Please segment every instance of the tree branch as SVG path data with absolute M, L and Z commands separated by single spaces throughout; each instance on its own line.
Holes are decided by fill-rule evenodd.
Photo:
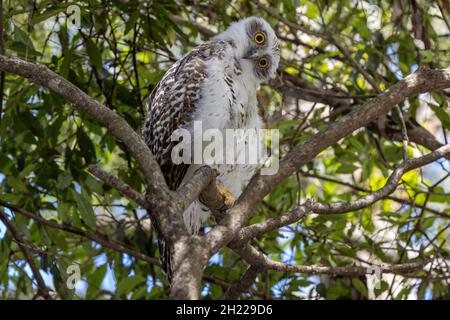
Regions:
M 450 216 L 445 214 L 445 213 L 423 205 L 415 203 L 407 199 L 403 199 L 398 197 L 392 196 L 386 196 L 385 198 L 396 202 L 403 205 L 404 204 L 408 205 L 412 207 L 416 207 L 425 210 L 442 218 L 446 219 L 450 219 Z M 301 172 L 301 175 L 307 177 L 317 178 L 317 179 L 331 182 L 342 185 L 361 192 L 369 193 L 373 191 L 349 183 L 328 177 L 310 173 L 306 172 Z
M 88 171 L 101 180 L 111 187 L 117 190 L 123 194 L 123 195 L 137 203 L 148 210 L 150 210 L 151 206 L 150 204 L 143 195 L 124 182 L 120 180 L 114 176 L 104 171 L 100 168 L 94 165 L 90 165 L 88 168 Z
M 266 220 L 243 228 L 239 230 L 238 234 L 232 243 L 234 248 L 242 246 L 252 239 L 257 238 L 268 232 L 276 230 L 282 227 L 296 222 L 311 212 L 319 214 L 340 214 L 358 210 L 368 207 L 374 203 L 386 197 L 395 191 L 400 180 L 405 173 L 414 169 L 418 168 L 435 161 L 440 158 L 450 154 L 450 144 L 421 157 L 407 160 L 398 166 L 390 176 L 384 186 L 378 190 L 368 194 L 361 198 L 354 201 L 349 202 L 321 203 L 308 200 L 305 204 L 297 206 L 288 213 L 275 217 Z
M 288 213 L 283 214 L 279 216 L 268 219 L 262 222 L 253 224 L 249 226 L 242 228 L 232 243 L 234 247 L 240 247 L 244 245 L 249 241 L 254 238 L 258 238 L 264 234 L 278 229 L 287 225 L 289 225 L 298 221 L 307 215 L 310 211 L 310 201 L 306 204 L 297 206 Z
M 166 195 L 169 191 L 159 166 L 155 160 L 151 152 L 140 135 L 136 133 L 124 119 L 115 112 L 104 106 L 90 97 L 77 87 L 45 66 L 29 62 L 16 58 L 10 58 L 0 55 L 0 70 L 18 75 L 30 80 L 32 82 L 47 88 L 59 94 L 69 101 L 77 111 L 89 114 L 96 121 L 107 128 L 112 135 L 124 143 L 137 161 L 142 172 L 153 194 L 159 195 L 158 198 L 167 199 Z
M 37 284 L 38 295 L 48 300 L 52 300 L 50 292 L 45 283 L 35 262 L 32 254 L 28 247 L 24 245 L 25 241 L 24 239 L 24 235 L 11 223 L 6 215 L 0 207 L 0 220 L 4 223 L 6 227 L 9 231 L 19 247 L 23 254 L 25 259 L 28 263 L 35 279 Z
M 185 20 L 181 17 L 175 15 L 171 15 L 171 19 L 177 24 L 184 25 L 184 26 L 189 25 L 194 26 L 197 31 L 206 37 L 211 38 L 215 36 L 216 34 L 215 32 L 197 23 L 191 21 L 187 21 Z
M 254 283 L 258 275 L 262 271 L 261 267 L 250 265 L 246 270 L 238 283 L 231 285 L 225 293 L 222 299 L 227 300 L 238 300 L 242 293 L 246 292 Z
M 16 58 L 10 58 L 0 55 L 0 71 L 4 71 L 21 76 L 37 84 L 47 88 L 61 95 L 70 102 L 77 111 L 86 113 L 99 123 L 107 128 L 114 137 L 122 141 L 136 160 L 143 174 L 150 192 L 146 198 L 152 207 L 149 211 L 153 219 L 166 239 L 172 242 L 178 240 L 180 234 L 188 235 L 181 216 L 180 196 L 169 190 L 159 166 L 142 137 L 132 129 L 126 121 L 114 111 L 109 109 L 93 99 L 77 87 L 43 65 L 35 64 Z
M 217 172 L 208 166 L 203 166 L 196 170 L 192 178 L 183 185 L 177 190 L 177 194 L 181 197 L 182 208 L 187 208 L 195 199 L 199 198 L 199 196 L 210 184 L 217 176 Z
M 258 266 L 264 270 L 268 269 L 273 270 L 294 273 L 303 273 L 312 275 L 325 274 L 351 276 L 359 276 L 372 273 L 372 272 L 368 267 L 379 267 L 381 272 L 399 274 L 407 273 L 419 270 L 425 266 L 428 261 L 422 261 L 393 265 L 385 264 L 369 265 L 367 267 L 359 266 L 345 266 L 337 267 L 319 266 L 313 265 L 309 266 L 301 265 L 293 265 L 271 260 L 267 256 L 250 245 L 247 245 L 240 249 L 239 253 L 246 262 L 254 266 Z
M 28 211 L 24 209 L 11 204 L 0 199 L 0 205 L 6 207 L 11 210 L 28 218 L 36 221 L 42 224 L 52 228 L 57 229 L 64 231 L 86 238 L 99 244 L 104 247 L 118 252 L 127 254 L 138 259 L 145 261 L 150 264 L 159 265 L 158 259 L 150 257 L 125 246 L 120 243 L 116 241 L 111 239 L 107 239 L 104 235 L 99 235 L 90 233 L 78 228 L 65 224 L 61 224 L 54 221 L 48 220 L 40 216 Z
M 381 199 L 394 192 L 402 176 L 407 172 L 425 165 L 445 156 L 450 155 L 450 144 L 438 149 L 421 157 L 407 160 L 398 166 L 390 176 L 387 182 L 382 188 L 359 199 L 349 202 L 339 202 L 327 204 L 321 203 L 315 203 L 311 204 L 311 210 L 316 213 L 321 214 L 329 214 L 344 213 L 361 209 L 369 206 Z

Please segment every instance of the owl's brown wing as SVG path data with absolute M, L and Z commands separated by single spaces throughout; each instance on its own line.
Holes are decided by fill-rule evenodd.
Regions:
M 171 142 L 171 136 L 174 131 L 179 128 L 184 127 L 192 121 L 192 115 L 199 100 L 202 82 L 207 81 L 206 62 L 212 58 L 223 58 L 223 52 L 230 44 L 224 41 L 210 41 L 195 48 L 187 55 L 178 61 L 170 68 L 145 102 L 148 112 L 144 127 L 144 137 L 146 142 L 160 165 L 168 185 L 172 190 L 176 190 L 179 186 L 183 179 L 189 166 L 188 164 L 183 164 L 175 165 L 171 159 L 171 153 L 172 149 L 177 142 Z

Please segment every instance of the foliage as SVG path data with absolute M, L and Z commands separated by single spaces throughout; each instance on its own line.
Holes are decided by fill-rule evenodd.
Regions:
M 145 115 L 142 102 L 173 62 L 201 42 L 239 18 L 255 15 L 263 15 L 276 29 L 281 39 L 282 61 L 279 77 L 294 78 L 321 90 L 315 93 L 296 87 L 297 95 L 290 94 L 287 86 L 277 86 L 276 80 L 260 88 L 259 99 L 265 119 L 271 127 L 280 129 L 283 153 L 300 143 L 346 112 L 345 107 L 355 108 L 423 65 L 449 67 L 449 9 L 443 1 L 326 1 L 277 1 L 261 3 L 269 12 L 250 1 L 184 1 L 108 1 L 86 0 L 75 2 L 81 9 L 81 30 L 67 24 L 67 7 L 73 2 L 6 0 L 4 6 L 6 54 L 45 64 L 93 97 L 121 115 L 139 132 Z M 88 165 L 97 163 L 140 192 L 145 193 L 143 178 L 124 146 L 86 115 L 76 113 L 59 95 L 7 73 L 4 92 L 5 100 L 0 126 L 0 199 L 52 220 L 77 227 L 120 242 L 151 257 L 158 255 L 154 236 L 136 221 L 146 218 L 144 210 L 95 178 L 86 169 Z M 449 162 L 441 160 L 424 169 L 408 172 L 393 195 L 368 208 L 342 215 L 312 215 L 291 226 L 270 233 L 258 240 L 258 246 L 274 260 L 305 265 L 345 266 L 365 261 L 394 264 L 437 255 L 432 272 L 420 272 L 408 277 L 386 275 L 377 294 L 390 298 L 449 298 L 448 279 L 449 248 L 447 244 L 450 208 Z M 168 297 L 167 286 L 159 267 L 103 247 L 83 237 L 47 227 L 5 209 L 25 237 L 39 267 L 60 298 L 87 299 L 155 299 Z M 393 111 L 388 120 L 389 131 L 367 128 L 343 139 L 283 183 L 270 195 L 249 223 L 255 223 L 290 210 L 299 202 L 309 199 L 326 202 L 350 200 L 382 187 L 393 167 L 403 160 L 402 143 L 394 138 L 401 129 L 398 111 Z M 245 298 L 272 297 L 286 299 L 321 297 L 328 299 L 367 298 L 365 278 L 318 276 L 270 271 L 260 275 Z M 32 297 L 35 289 L 28 264 L 9 232 L 0 223 L 0 297 Z M 411 98 L 400 105 L 405 115 L 443 139 L 450 128 L 448 94 L 436 92 Z M 204 274 L 229 283 L 237 283 L 247 266 L 235 252 L 225 248 L 211 260 Z M 83 281 L 76 291 L 67 289 L 68 265 L 79 264 Z M 224 287 L 205 280 L 202 295 L 205 299 L 218 299 L 224 294 Z M 427 148 L 412 140 L 407 149 L 410 157 L 425 153 Z M 311 36 L 288 26 L 289 22 L 331 37 Z M 373 86 L 350 61 L 359 63 L 377 86 Z M 348 57 L 333 44 L 332 38 L 347 50 Z M 379 8 L 379 19 L 370 9 Z

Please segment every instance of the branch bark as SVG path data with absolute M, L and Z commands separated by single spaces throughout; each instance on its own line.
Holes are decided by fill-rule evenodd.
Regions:
M 446 219 L 450 219 L 450 216 L 440 211 L 421 204 L 416 204 L 410 200 L 397 197 L 393 196 L 386 196 L 385 198 L 396 202 L 400 204 L 404 204 L 408 205 L 412 207 L 416 207 L 427 211 L 440 217 Z M 369 193 L 373 191 L 352 184 L 325 176 L 322 176 L 317 174 L 313 174 L 306 172 L 302 172 L 301 175 L 307 177 L 318 178 L 316 179 L 332 182 L 344 186 L 348 187 L 354 190 L 360 191 L 365 193 Z
M 386 264 L 370 265 L 366 267 L 358 266 L 345 266 L 339 267 L 317 266 L 313 265 L 309 266 L 301 265 L 294 265 L 271 260 L 267 256 L 250 245 L 246 245 L 245 247 L 240 249 L 239 252 L 244 259 L 251 265 L 260 267 L 264 270 L 268 269 L 273 270 L 294 273 L 302 273 L 314 275 L 323 274 L 350 276 L 359 276 L 372 273 L 367 267 L 375 266 L 380 268 L 381 272 L 399 274 L 407 273 L 419 270 L 425 266 L 429 261 L 420 261 L 416 262 L 393 265 Z

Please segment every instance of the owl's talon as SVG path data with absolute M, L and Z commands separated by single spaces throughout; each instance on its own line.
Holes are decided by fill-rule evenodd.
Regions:
M 231 207 L 234 203 L 236 199 L 235 198 L 233 195 L 226 187 L 222 186 L 218 186 L 218 192 L 222 195 L 224 202 L 224 203 L 226 206 L 227 207 Z

